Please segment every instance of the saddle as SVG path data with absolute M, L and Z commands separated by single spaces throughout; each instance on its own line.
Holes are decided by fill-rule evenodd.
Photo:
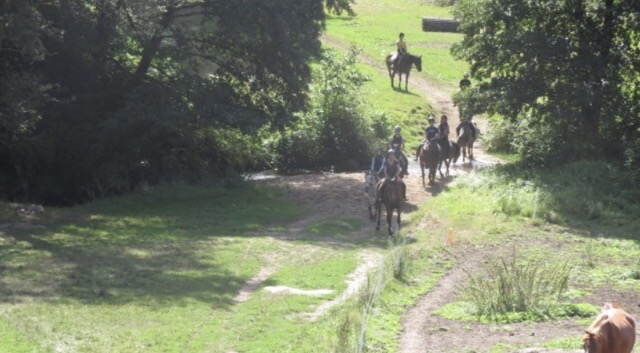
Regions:
M 393 67 L 398 64 L 399 64 L 402 59 L 404 55 L 401 54 L 397 52 L 392 52 L 390 60 L 392 68 Z

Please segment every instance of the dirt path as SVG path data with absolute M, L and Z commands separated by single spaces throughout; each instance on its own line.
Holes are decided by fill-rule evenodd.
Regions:
M 565 320 L 546 323 L 533 323 L 502 325 L 496 325 L 473 323 L 464 323 L 446 319 L 434 314 L 435 310 L 457 299 L 460 285 L 467 281 L 465 271 L 481 265 L 488 257 L 493 256 L 501 249 L 487 248 L 457 248 L 451 255 L 461 261 L 442 278 L 436 286 L 413 306 L 407 310 L 402 320 L 403 330 L 399 338 L 399 353 L 450 352 L 486 352 L 498 344 L 506 344 L 533 347 L 555 338 L 573 337 L 580 334 L 583 327 L 572 320 Z M 431 81 L 423 74 L 415 73 L 410 78 L 409 87 L 411 91 L 428 98 L 439 113 L 447 115 L 451 126 L 458 126 L 460 116 L 451 99 L 452 89 Z M 453 176 L 502 162 L 483 152 L 480 140 L 474 152 L 476 160 L 471 163 L 454 165 L 451 174 Z M 359 59 L 364 63 L 378 69 L 381 74 L 388 75 L 386 67 L 383 62 L 361 54 Z M 411 176 L 407 179 L 412 191 L 409 195 L 415 195 L 416 188 L 420 191 L 421 185 L 415 186 L 419 170 L 416 163 L 410 161 Z M 346 51 L 349 46 L 324 35 L 322 39 L 325 44 Z M 574 351 L 550 350 L 531 348 L 518 351 L 523 353 L 550 352 L 558 353 Z M 430 197 L 436 195 L 439 191 L 436 185 L 430 192 L 417 194 L 423 196 L 417 201 L 422 201 L 422 197 Z M 481 131 L 487 131 L 488 125 L 484 119 L 475 119 Z M 604 301 L 606 297 L 593 298 L 593 302 Z M 626 302 L 623 294 L 620 302 Z
M 309 235 L 304 232 L 306 227 L 320 221 L 339 218 L 345 215 L 359 216 L 368 221 L 367 199 L 364 193 L 364 175 L 359 173 L 328 174 L 324 173 L 272 178 L 260 182 L 283 187 L 289 190 L 292 196 L 310 207 L 309 216 L 295 223 L 283 232 L 266 233 L 267 235 L 284 240 L 308 239 Z M 441 192 L 445 183 L 451 181 L 453 176 L 495 163 L 496 162 L 477 149 L 475 162 L 453 165 L 450 176 L 443 179 L 439 178 L 433 186 L 423 187 L 418 164 L 410 160 L 410 175 L 403 179 L 407 185 L 407 193 L 409 200 L 403 210 L 403 217 L 409 216 L 428 198 Z M 365 282 L 369 271 L 379 264 L 380 255 L 363 251 L 359 266 L 349 278 L 347 290 L 333 300 L 322 305 L 313 312 L 305 316 L 313 320 L 324 314 L 328 309 L 354 295 Z M 449 94 L 443 87 L 436 85 L 419 75 L 411 77 L 411 87 L 424 96 L 430 97 L 437 110 L 442 114 L 447 114 L 451 125 L 456 126 L 459 121 L 457 109 L 453 107 Z M 385 219 L 382 219 L 382 231 L 376 233 L 372 222 L 361 230 L 350 234 L 350 241 L 338 240 L 326 240 L 314 239 L 335 246 L 349 246 L 356 242 L 378 236 L 385 237 Z M 236 297 L 236 301 L 240 302 L 248 300 L 252 294 L 275 270 L 271 265 L 264 268 L 253 278 L 246 283 Z M 365 56 L 360 56 L 362 61 L 380 70 L 382 74 L 386 74 L 386 68 L 379 63 Z M 343 50 L 348 49 L 346 45 L 333 41 L 328 37 L 322 37 L 325 43 Z M 344 195 L 359 195 L 363 197 L 344 197 Z M 398 228 L 394 223 L 393 229 Z
M 450 320 L 434 314 L 435 310 L 458 299 L 459 289 L 467 280 L 466 271 L 476 268 L 482 264 L 486 258 L 510 250 L 510 246 L 502 249 L 494 247 L 457 249 L 454 255 L 460 262 L 443 277 L 435 288 L 421 299 L 412 307 L 408 309 L 402 321 L 403 330 L 399 342 L 398 353 L 483 352 L 488 352 L 498 344 L 519 345 L 534 347 L 555 338 L 564 338 L 579 335 L 585 327 L 570 319 L 550 322 L 536 323 L 502 324 L 485 324 Z M 530 348 L 520 352 L 574 352 L 572 351 L 534 349 Z

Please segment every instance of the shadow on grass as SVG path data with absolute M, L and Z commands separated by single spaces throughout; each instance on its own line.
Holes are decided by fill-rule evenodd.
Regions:
M 28 298 L 39 298 L 45 300 L 73 300 L 84 304 L 107 305 L 119 305 L 129 303 L 154 306 L 164 304 L 185 305 L 191 300 L 209 303 L 216 308 L 226 309 L 234 304 L 233 299 L 247 278 L 233 273 L 217 264 L 217 260 L 213 254 L 203 255 L 196 242 L 161 242 L 133 245 L 111 244 L 107 241 L 97 241 L 92 244 L 75 244 L 53 240 L 55 233 L 40 230 L 18 231 L 4 235 L 13 235 L 13 247 L 0 246 L 0 255 L 3 259 L 3 265 L 0 269 L 0 302 L 19 302 Z

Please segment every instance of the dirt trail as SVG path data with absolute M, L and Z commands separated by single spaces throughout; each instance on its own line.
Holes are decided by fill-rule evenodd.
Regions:
M 585 327 L 572 319 L 538 323 L 500 324 L 485 324 L 450 320 L 434 314 L 435 310 L 457 300 L 460 286 L 466 282 L 467 278 L 466 272 L 482 265 L 485 259 L 502 252 L 509 251 L 510 247 L 499 248 L 491 247 L 484 247 L 456 249 L 454 255 L 459 263 L 444 276 L 435 287 L 406 312 L 402 321 L 403 331 L 399 340 L 398 353 L 488 352 L 498 344 L 519 345 L 534 347 L 553 339 L 570 337 L 579 335 Z M 562 353 L 575 352 L 570 350 L 547 350 L 539 348 L 530 348 L 518 351 L 523 353 L 550 352 Z
M 338 218 L 345 215 L 361 215 L 368 220 L 367 199 L 364 194 L 364 175 L 359 173 L 344 173 L 342 174 L 312 174 L 284 177 L 276 177 L 272 179 L 259 181 L 267 184 L 283 186 L 290 190 L 293 197 L 310 206 L 310 216 L 305 218 L 289 227 L 286 231 L 269 233 L 267 235 L 286 240 L 306 239 L 310 236 L 303 231 L 306 227 L 319 221 Z M 441 192 L 445 183 L 451 180 L 451 176 L 444 179 L 438 178 L 434 186 L 424 187 L 417 164 L 411 160 L 409 168 L 410 174 L 404 180 L 407 185 L 407 193 L 409 200 L 405 205 L 403 212 L 405 216 L 415 210 L 428 198 Z M 412 90 L 416 90 L 422 95 L 431 98 L 436 109 L 442 114 L 448 115 L 450 124 L 456 127 L 459 122 L 458 112 L 453 106 L 448 92 L 443 87 L 436 85 L 419 75 L 413 75 L 410 82 Z M 362 252 L 361 263 L 348 280 L 348 289 L 335 299 L 322 305 L 314 312 L 306 316 L 312 320 L 324 314 L 331 307 L 347 299 L 356 293 L 366 280 L 368 271 L 376 266 L 380 260 L 380 255 Z M 236 301 L 240 302 L 248 300 L 254 291 L 276 270 L 273 266 L 264 268 L 253 278 L 246 283 L 236 297 Z M 495 163 L 495 161 L 476 149 L 476 160 L 470 163 L 454 165 L 451 170 L 452 176 Z M 382 231 L 377 233 L 373 231 L 373 223 L 359 231 L 349 235 L 352 242 L 373 236 L 384 236 L 384 224 L 382 224 Z M 360 56 L 363 62 L 377 68 L 386 75 L 386 67 L 366 56 Z M 325 43 L 346 51 L 348 47 L 325 36 L 322 39 Z M 329 245 L 350 246 L 343 240 L 323 241 Z M 359 195 L 364 197 L 344 197 L 344 195 Z
M 464 323 L 445 319 L 434 314 L 435 310 L 457 299 L 459 288 L 467 279 L 465 271 L 481 265 L 485 260 L 501 249 L 491 248 L 454 248 L 452 256 L 462 260 L 441 279 L 435 288 L 424 296 L 412 307 L 407 310 L 402 320 L 403 330 L 399 339 L 398 353 L 450 352 L 486 352 L 498 344 L 507 344 L 534 347 L 551 339 L 578 336 L 583 328 L 573 320 L 565 320 L 546 323 L 533 323 L 502 325 L 496 325 L 473 323 Z M 459 124 L 459 115 L 451 99 L 452 89 L 430 81 L 424 73 L 413 72 L 409 81 L 409 90 L 428 98 L 437 111 L 448 116 L 450 125 L 454 127 Z M 480 140 L 474 150 L 475 160 L 471 163 L 453 165 L 452 172 L 453 176 L 502 162 L 483 152 Z M 361 54 L 359 59 L 364 63 L 376 68 L 384 75 L 388 75 L 387 69 L 383 62 Z M 406 178 L 411 190 L 415 190 L 419 169 L 416 162 L 410 161 L 411 176 Z M 349 46 L 325 36 L 321 39 L 325 44 L 346 51 Z M 518 351 L 524 353 L 549 352 L 547 353 L 576 352 L 570 351 L 530 348 Z M 437 185 L 420 194 L 428 198 L 439 192 Z M 486 132 L 489 124 L 481 118 L 476 120 L 480 130 Z M 608 293 L 609 297 L 592 298 L 594 303 L 610 297 L 612 293 Z M 628 298 L 622 296 L 620 302 L 629 302 Z

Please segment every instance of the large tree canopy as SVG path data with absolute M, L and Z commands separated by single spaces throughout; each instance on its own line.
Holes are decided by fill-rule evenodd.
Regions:
M 183 177 L 212 170 L 222 171 L 239 160 L 237 150 L 250 148 L 240 136 L 253 133 L 265 127 L 278 128 L 286 124 L 294 112 L 304 106 L 310 74 L 309 61 L 320 52 L 319 35 L 324 25 L 325 10 L 352 13 L 350 0 L 208 0 L 201 1 L 173 0 L 45 0 L 7 0 L 0 6 L 0 193 L 22 198 L 45 198 L 52 202 L 67 203 L 96 195 L 128 190 L 143 181 L 151 182 L 174 174 Z
M 455 16 L 461 20 L 460 30 L 464 33 L 464 39 L 452 48 L 454 55 L 470 63 L 472 76 L 481 82 L 468 97 L 477 112 L 497 113 L 514 121 L 524 119 L 527 123 L 520 126 L 538 127 L 531 132 L 548 131 L 551 138 L 559 141 L 570 138 L 574 134 L 584 141 L 599 148 L 603 145 L 610 147 L 625 139 L 628 148 L 637 143 L 638 112 L 636 98 L 640 88 L 637 84 L 640 64 L 640 2 L 633 0 L 460 0 L 455 9 Z

